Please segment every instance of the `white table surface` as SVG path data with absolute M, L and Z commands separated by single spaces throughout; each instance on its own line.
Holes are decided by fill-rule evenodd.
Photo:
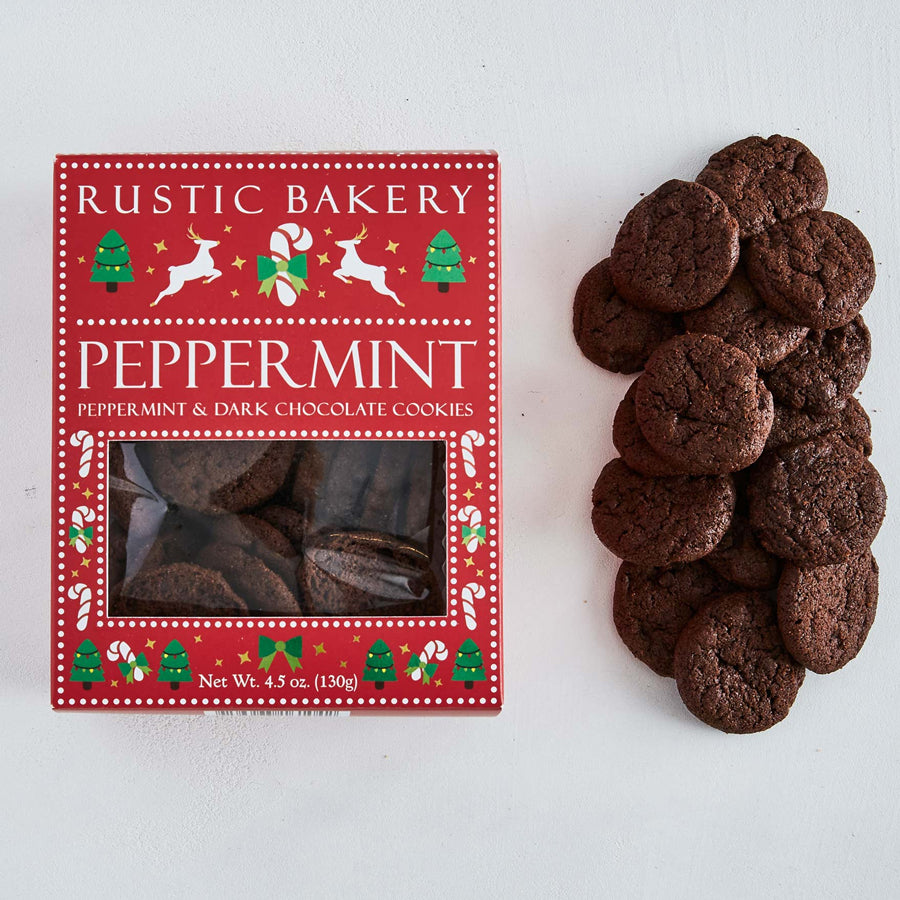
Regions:
M 3 467 L 2 622 L 0 629 L 0 895 L 11 897 L 536 897 L 889 896 L 900 873 L 900 680 L 898 676 L 898 367 L 898 25 L 891 3 L 799 3 L 357 3 L 111 3 L 3 3 L 0 200 Z M 498 718 L 262 720 L 51 713 L 48 707 L 51 161 L 56 151 L 488 148 L 498 149 L 503 167 L 506 708 Z M 895 500 L 875 547 L 882 569 L 882 605 L 862 656 L 833 677 L 808 676 L 789 719 L 761 736 L 729 737 L 701 725 L 682 709 L 674 688 L 634 660 L 616 638 L 610 610 L 615 561 L 595 540 L 588 521 L 590 486 L 611 452 L 610 421 L 628 380 L 594 368 L 579 356 L 569 333 L 571 297 L 581 273 L 609 250 L 619 221 L 642 193 L 673 177 L 690 178 L 717 148 L 749 133 L 800 136 L 823 159 L 831 184 L 828 207 L 856 220 L 875 248 L 879 282 L 865 314 L 873 335 L 873 360 L 860 395 L 873 420 L 876 464 Z

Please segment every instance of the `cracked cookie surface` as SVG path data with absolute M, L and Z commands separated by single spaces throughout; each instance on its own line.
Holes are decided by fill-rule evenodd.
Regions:
M 783 360 L 765 375 L 765 381 L 776 397 L 784 404 L 816 414 L 828 413 L 841 408 L 861 383 L 871 358 L 871 337 L 861 315 L 843 327 L 820 332 L 812 330 L 797 350 Z
M 748 487 L 750 522 L 761 543 L 775 555 L 802 565 L 831 565 L 865 553 L 877 534 L 884 517 L 886 500 L 885 489 L 879 474 L 865 457 L 837 437 L 823 436 L 803 443 L 785 446 L 766 454 L 752 472 Z
M 739 265 L 721 293 L 708 305 L 699 309 L 686 312 L 683 317 L 686 330 L 690 333 L 702 333 L 715 335 L 745 352 L 757 367 L 764 370 L 769 369 L 800 346 L 808 331 L 807 327 L 789 321 L 779 316 L 766 306 Z
M 664 184 L 637 204 L 627 215 L 617 235 L 610 259 L 610 273 L 617 292 L 625 301 L 639 307 L 667 312 L 678 312 L 703 306 L 714 298 L 726 284 L 738 261 L 739 249 L 737 222 L 719 197 L 707 188 L 697 183 L 672 180 Z
M 826 175 L 822 164 L 808 148 L 797 140 L 779 135 L 767 137 L 752 136 L 736 142 L 713 154 L 696 180 L 718 194 L 738 221 L 741 239 L 757 234 L 779 221 L 788 219 L 805 212 L 823 208 L 826 201 L 828 188 Z
M 705 562 L 723 578 L 742 588 L 752 590 L 766 590 L 775 588 L 778 582 L 781 562 L 761 545 L 753 532 L 745 512 L 735 512 L 731 526 L 714 550 L 705 558 Z
M 637 420 L 642 432 L 655 451 L 683 471 L 695 474 L 715 474 L 736 471 L 753 463 L 763 451 L 773 418 L 772 395 L 757 374 L 756 366 L 744 352 L 711 335 L 684 335 L 672 339 L 654 352 L 637 384 L 635 402 Z
M 781 638 L 773 605 L 760 593 L 727 594 L 704 605 L 684 628 L 677 642 L 674 657 L 674 674 L 679 693 L 689 711 L 704 722 L 720 730 L 731 733 L 754 733 L 770 728 L 787 715 L 804 680 L 805 669 L 789 655 Z
M 613 459 L 604 467 L 592 491 L 592 523 L 597 536 L 611 552 L 623 559 L 648 566 L 667 566 L 675 563 L 692 561 L 706 555 L 715 547 L 730 525 L 735 505 L 734 481 L 728 476 L 681 476 L 654 478 L 634 472 L 620 459 Z
M 871 423 L 868 415 L 857 399 L 851 396 L 841 409 L 830 413 L 816 414 L 775 402 L 773 425 L 766 446 L 767 450 L 790 444 L 803 442 L 812 438 L 828 434 L 836 436 L 866 456 L 872 453 Z
M 609 271 L 609 260 L 605 259 L 590 269 L 583 277 L 576 291 L 573 309 L 573 332 L 577 343 L 584 356 L 593 363 L 609 371 L 630 374 L 642 369 L 648 357 L 659 344 L 682 331 L 675 316 L 629 305 L 616 293 Z
M 785 566 L 778 588 L 777 611 L 779 625 L 786 647 L 793 657 L 807 668 L 819 674 L 828 674 L 841 668 L 856 656 L 864 643 L 875 618 L 878 595 L 878 566 L 870 551 L 839 565 L 803 568 L 790 564 Z
M 629 467 L 639 473 L 652 476 L 664 476 L 685 474 L 677 465 L 659 455 L 647 441 L 637 422 L 634 397 L 637 389 L 637 382 L 641 379 L 636 379 L 629 388 L 619 405 L 615 414 L 613 424 L 613 444 Z
M 871 294 L 875 280 L 875 267 L 871 248 L 866 238 L 854 224 L 838 214 L 819 210 L 804 214 L 785 222 L 780 222 L 749 240 L 746 249 L 746 266 L 748 277 L 766 304 L 784 317 L 819 331 L 841 327 L 855 318 Z

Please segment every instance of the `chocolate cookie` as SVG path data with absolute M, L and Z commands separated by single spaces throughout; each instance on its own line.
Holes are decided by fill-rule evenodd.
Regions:
M 816 415 L 840 409 L 861 383 L 871 357 L 871 337 L 861 315 L 843 327 L 821 332 L 811 331 L 798 349 L 775 366 L 765 377 L 767 385 L 781 402 L 795 408 L 807 410 Z
M 151 478 L 158 491 L 169 501 L 204 511 L 225 510 L 235 512 L 252 508 L 271 498 L 284 482 L 294 454 L 294 443 L 283 441 L 230 441 L 161 441 L 144 443 L 139 448 Z
M 404 541 L 394 536 L 362 531 L 325 532 L 308 538 L 297 579 L 303 584 L 305 602 L 310 616 L 376 615 L 381 616 L 416 615 L 442 615 L 445 611 L 445 600 L 428 556 L 416 543 Z
M 661 676 L 672 677 L 675 644 L 683 628 L 701 605 L 716 595 L 729 589 L 726 582 L 702 560 L 669 568 L 644 567 L 625 562 L 620 567 L 616 579 L 613 608 L 614 623 L 622 640 L 635 657 Z
M 632 383 L 618 407 L 613 421 L 613 444 L 629 467 L 639 473 L 651 476 L 666 476 L 686 473 L 679 470 L 677 465 L 659 455 L 647 441 L 637 422 L 634 399 L 637 388 L 637 379 Z
M 723 578 L 735 585 L 750 590 L 767 590 L 774 589 L 778 583 L 781 564 L 779 559 L 766 551 L 754 534 L 747 517 L 743 512 L 736 512 L 729 529 L 714 550 L 704 560 Z
M 865 641 L 875 617 L 878 594 L 878 565 L 869 551 L 839 565 L 804 568 L 786 564 L 778 588 L 777 610 L 779 626 L 787 649 L 798 662 L 816 673 L 827 674 L 839 670 L 856 656 Z
M 708 305 L 699 309 L 686 312 L 682 318 L 688 333 L 702 333 L 715 335 L 744 351 L 758 368 L 767 370 L 798 348 L 808 332 L 808 328 L 780 317 L 765 305 L 747 278 L 743 268 L 739 266 L 722 292 Z
M 696 180 L 718 194 L 738 221 L 741 239 L 757 234 L 779 221 L 792 218 L 802 213 L 823 208 L 827 197 L 827 180 L 821 162 L 799 141 L 778 135 L 768 137 L 752 136 L 732 144 L 712 155 Z
M 735 502 L 734 484 L 730 477 L 684 476 L 653 478 L 634 472 L 619 458 L 605 465 L 592 491 L 592 523 L 597 536 L 611 552 L 623 559 L 646 566 L 667 566 L 700 558 L 712 550 L 727 530 L 732 518 Z
M 773 226 L 750 240 L 746 249 L 746 263 L 748 276 L 766 304 L 786 318 L 819 331 L 841 327 L 856 317 L 871 293 L 875 280 L 875 267 L 871 247 L 862 233 L 848 220 L 832 212 L 813 211 Z
M 748 488 L 750 522 L 762 544 L 775 555 L 802 565 L 831 565 L 862 554 L 869 548 L 881 525 L 885 511 L 885 489 L 878 472 L 864 456 L 833 436 L 824 436 L 799 444 L 787 445 L 767 454 L 753 470 Z
M 744 352 L 711 335 L 684 335 L 672 339 L 654 351 L 637 383 L 635 402 L 637 421 L 645 437 L 657 453 L 674 463 L 680 470 L 695 474 L 717 474 L 739 470 L 753 463 L 763 451 L 773 418 L 773 397 L 757 374 L 756 367 Z
M 304 538 L 308 528 L 308 522 L 304 513 L 290 507 L 278 505 L 267 505 L 253 514 L 258 518 L 266 522 L 276 529 L 289 540 L 296 553 L 301 552 Z
M 772 429 L 766 444 L 767 451 L 788 444 L 803 442 L 811 438 L 829 434 L 844 441 L 850 446 L 867 456 L 872 453 L 871 423 L 867 414 L 857 399 L 851 396 L 842 408 L 830 413 L 816 414 L 803 410 L 799 410 L 776 402 Z
M 625 301 L 636 306 L 666 312 L 679 312 L 700 307 L 712 300 L 725 286 L 738 260 L 739 250 L 737 222 L 717 195 L 698 183 L 673 180 L 664 184 L 637 204 L 627 215 L 617 235 L 609 262 L 609 270 L 617 292 Z
M 701 608 L 685 627 L 677 641 L 674 656 L 674 675 L 680 696 L 691 713 L 711 726 L 728 733 L 754 733 L 771 727 L 787 716 L 805 676 L 805 669 L 790 657 L 781 638 L 773 605 L 760 593 L 728 594 L 711 601 Z
M 241 616 L 247 614 L 247 605 L 236 595 L 222 575 L 192 563 L 176 563 L 149 570 L 145 569 L 123 583 L 110 597 L 110 616 L 178 617 Z
M 573 330 L 576 341 L 584 356 L 596 365 L 613 372 L 629 374 L 640 370 L 653 350 L 661 343 L 682 330 L 674 316 L 629 305 L 616 293 L 609 272 L 609 260 L 605 259 L 591 268 L 582 279 L 576 291 L 573 312 Z

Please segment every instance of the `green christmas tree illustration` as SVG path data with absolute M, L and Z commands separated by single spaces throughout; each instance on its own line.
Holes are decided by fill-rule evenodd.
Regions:
M 431 241 L 427 250 L 422 279 L 423 282 L 437 282 L 439 291 L 448 292 L 451 283 L 465 283 L 464 269 L 461 259 L 461 252 L 454 238 L 445 230 L 441 230 Z
M 166 647 L 162 654 L 158 676 L 159 682 L 169 682 L 172 690 L 177 690 L 180 682 L 192 682 L 192 676 L 186 651 L 179 641 L 173 639 Z
M 460 647 L 456 655 L 452 676 L 452 681 L 462 681 L 467 689 L 473 688 L 474 681 L 486 681 L 486 675 L 483 664 L 482 653 L 477 644 L 472 639 L 467 638 Z
M 385 682 L 398 680 L 391 650 L 385 642 L 379 639 L 372 646 L 367 654 L 363 676 L 363 680 L 375 682 L 375 689 L 383 689 Z
M 129 248 L 117 231 L 111 229 L 102 237 L 95 250 L 94 263 L 91 270 L 91 282 L 100 283 L 106 283 L 106 291 L 115 293 L 119 283 L 135 281 L 129 253 Z
M 99 652 L 93 642 L 86 639 L 80 644 L 75 653 L 70 676 L 70 680 L 74 682 L 81 682 L 86 690 L 91 689 L 91 683 L 105 681 Z

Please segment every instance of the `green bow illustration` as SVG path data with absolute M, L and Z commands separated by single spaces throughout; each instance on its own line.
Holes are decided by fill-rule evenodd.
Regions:
M 267 672 L 278 653 L 283 653 L 292 671 L 302 668 L 300 660 L 302 653 L 302 636 L 296 636 L 286 641 L 275 641 L 264 635 L 259 635 L 259 656 L 261 661 L 259 667 Z
M 485 544 L 486 540 L 486 528 L 483 524 L 474 529 L 467 525 L 463 525 L 462 530 L 462 540 L 465 544 L 471 537 L 477 537 L 478 546 Z
M 79 538 L 84 542 L 86 546 L 91 546 L 93 542 L 92 540 L 93 534 L 93 528 L 90 526 L 86 528 L 78 528 L 74 526 L 70 526 L 69 531 L 69 545 L 73 547 Z
M 404 670 L 406 674 L 411 676 L 416 670 L 421 670 L 422 674 L 422 682 L 424 686 L 429 684 L 438 667 L 437 663 L 423 663 L 416 654 L 411 654 L 408 667 Z
M 261 283 L 258 293 L 264 293 L 269 296 L 277 278 L 280 273 L 286 273 L 291 284 L 297 294 L 308 288 L 304 280 L 307 276 L 307 261 L 306 254 L 297 254 L 289 260 L 282 259 L 277 261 L 265 256 L 257 256 L 257 272 L 258 278 Z
M 125 662 L 119 663 L 118 667 L 122 673 L 126 678 L 126 683 L 130 684 L 134 683 L 134 673 L 135 669 L 141 670 L 145 676 L 151 672 L 148 661 L 144 653 L 140 653 L 130 662 Z

